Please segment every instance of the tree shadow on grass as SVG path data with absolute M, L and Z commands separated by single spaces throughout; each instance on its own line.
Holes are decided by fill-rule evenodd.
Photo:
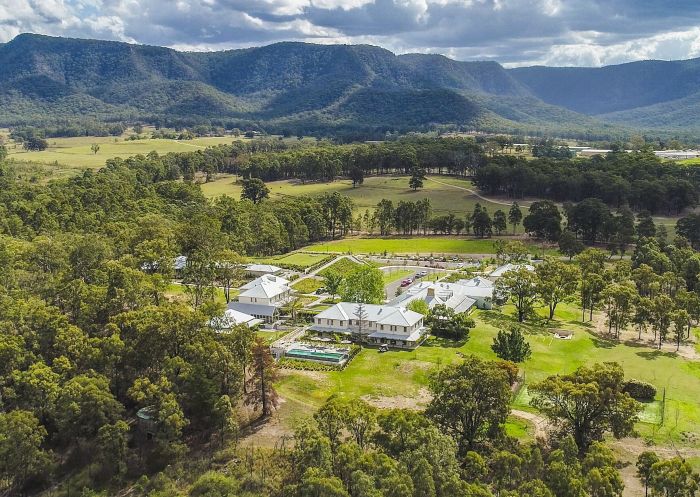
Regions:
M 423 342 L 422 346 L 425 347 L 453 348 L 460 348 L 468 342 L 468 338 L 461 340 L 455 340 L 439 337 L 433 337 Z
M 635 353 L 639 356 L 645 359 L 649 360 L 653 360 L 662 357 L 674 358 L 678 355 L 674 352 L 667 352 L 659 350 L 654 350 L 652 351 L 642 351 Z
M 591 334 L 591 340 L 594 346 L 597 348 L 611 349 L 620 344 L 614 341 L 603 338 L 593 334 Z
M 579 320 L 568 320 L 570 321 L 565 321 L 569 324 L 586 328 L 590 329 L 594 328 L 594 326 L 590 321 L 588 322 L 583 322 Z
M 520 323 L 515 316 L 508 315 L 503 313 L 499 310 L 481 311 L 480 317 L 483 321 L 492 326 L 499 329 L 508 329 L 512 326 L 516 326 L 520 328 L 525 335 L 548 335 L 551 331 L 557 322 L 550 322 L 544 319 L 538 317 L 526 322 Z

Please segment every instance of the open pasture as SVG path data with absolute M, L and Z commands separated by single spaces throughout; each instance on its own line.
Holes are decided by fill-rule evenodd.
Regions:
M 411 190 L 408 185 L 408 176 L 383 175 L 364 178 L 364 183 L 354 188 L 351 181 L 344 179 L 326 183 L 302 183 L 298 181 L 287 180 L 270 182 L 266 183 L 270 191 L 270 198 L 275 199 L 303 196 L 311 196 L 320 195 L 326 192 L 339 192 L 352 198 L 356 213 L 361 213 L 368 209 L 372 212 L 378 202 L 383 199 L 392 200 L 395 204 L 401 201 L 415 201 L 425 198 L 430 198 L 434 215 L 445 214 L 452 212 L 459 216 L 472 211 L 478 201 L 492 213 L 497 209 L 508 210 L 510 202 L 501 203 L 477 197 L 471 182 L 465 179 L 430 175 L 423 188 L 416 191 Z M 202 184 L 202 192 L 208 197 L 227 195 L 239 198 L 242 189 L 235 176 L 227 175 L 208 183 Z
M 155 139 L 127 140 L 122 137 L 87 137 L 53 138 L 48 139 L 49 146 L 46 150 L 29 152 L 23 149 L 21 145 L 13 142 L 8 143 L 8 153 L 9 157 L 18 161 L 38 163 L 76 170 L 99 168 L 104 165 L 107 159 L 118 157 L 124 158 L 153 151 L 163 154 L 171 152 L 188 152 L 204 149 L 208 146 L 230 143 L 237 138 L 230 136 L 222 137 L 205 137 L 188 140 Z M 91 150 L 91 146 L 96 143 L 101 147 L 96 154 Z

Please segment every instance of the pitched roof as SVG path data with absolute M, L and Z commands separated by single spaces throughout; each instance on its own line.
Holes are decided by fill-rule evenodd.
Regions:
M 281 271 L 281 268 L 273 265 L 267 264 L 249 264 L 246 268 L 246 270 L 251 272 L 270 273 L 275 273 Z
M 387 305 L 364 304 L 364 309 L 365 316 L 364 320 L 381 324 L 397 325 L 402 326 L 412 326 L 422 319 L 423 315 L 419 313 L 401 308 Z M 318 314 L 316 318 L 342 320 L 359 319 L 357 315 L 358 311 L 358 304 L 349 302 L 340 302 Z
M 237 302 L 230 302 L 228 305 L 228 309 L 232 309 L 246 314 L 270 317 L 273 317 L 278 310 L 278 308 L 272 305 L 258 304 L 245 303 Z
M 527 264 L 518 264 L 508 263 L 497 268 L 489 274 L 489 276 L 495 278 L 503 276 L 506 272 L 518 270 L 523 268 L 529 271 L 534 271 L 534 266 Z
M 255 279 L 251 281 L 240 287 L 241 290 L 246 290 L 254 287 L 265 282 L 269 283 L 273 283 L 281 285 L 288 285 L 289 281 L 281 277 L 270 274 L 266 274 Z
M 262 283 L 264 284 L 257 285 L 240 293 L 239 297 L 271 298 L 286 292 L 289 290 L 289 287 L 276 284 L 272 283 Z
M 173 268 L 176 270 L 181 270 L 185 268 L 188 259 L 187 256 L 181 255 L 174 258 Z
M 444 304 L 451 308 L 458 303 L 463 307 L 469 303 L 459 299 L 455 299 L 455 297 L 493 297 L 494 284 L 490 281 L 479 277 L 469 280 L 463 280 L 453 283 L 438 282 L 434 283 L 430 282 L 422 282 L 409 288 L 404 294 L 400 295 L 389 302 L 389 305 L 397 307 L 399 306 L 404 307 L 414 300 L 422 300 L 426 302 L 431 310 L 435 305 Z M 465 308 L 466 311 L 471 305 Z
M 246 324 L 251 328 L 262 321 L 249 314 L 230 308 L 225 310 L 222 316 L 213 318 L 209 323 L 212 327 L 222 329 L 229 329 L 237 325 Z

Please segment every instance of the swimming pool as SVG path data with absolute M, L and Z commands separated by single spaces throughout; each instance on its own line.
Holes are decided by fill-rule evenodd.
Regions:
M 348 359 L 349 356 L 347 351 L 343 349 L 338 349 L 336 350 L 328 348 L 308 348 L 294 347 L 286 351 L 285 355 L 288 357 L 307 360 L 326 362 L 340 363 Z

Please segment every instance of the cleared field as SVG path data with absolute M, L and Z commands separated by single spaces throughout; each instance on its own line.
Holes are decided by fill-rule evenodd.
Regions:
M 306 247 L 306 250 L 317 252 L 345 253 L 388 254 L 431 254 L 436 256 L 444 254 L 490 254 L 494 253 L 493 243 L 495 239 L 474 239 L 431 236 L 433 237 L 399 238 L 352 238 L 321 243 Z M 543 251 L 532 244 L 532 249 L 538 253 Z M 547 250 L 548 253 L 556 253 L 556 251 Z
M 348 258 L 341 258 L 334 263 L 330 266 L 324 269 L 317 274 L 324 277 L 331 272 L 336 272 L 342 275 L 347 275 L 358 267 L 358 263 L 353 261 Z
M 638 423 L 638 429 L 641 435 L 658 443 L 667 443 L 672 439 L 677 445 L 700 446 L 700 440 L 691 435 L 700 432 L 700 362 L 685 359 L 671 353 L 657 352 L 652 348 L 606 341 L 590 333 L 576 319 L 580 311 L 572 305 L 561 305 L 557 308 L 555 327 L 563 327 L 576 331 L 572 340 L 556 340 L 549 333 L 527 326 L 528 337 L 533 351 L 532 357 L 522 365 L 525 375 L 525 383 L 530 384 L 552 374 L 572 372 L 576 367 L 597 362 L 616 361 L 624 367 L 627 376 L 650 382 L 658 388 L 657 400 L 661 399 L 663 389 L 667 388 L 664 424 Z M 429 372 L 434 368 L 462 360 L 459 354 L 474 354 L 483 358 L 496 359 L 490 347 L 498 329 L 512 322 L 512 308 L 506 307 L 503 313 L 496 311 L 478 311 L 474 314 L 477 324 L 466 343 L 437 341 L 429 342 L 414 351 L 393 351 L 382 355 L 375 349 L 364 349 L 344 371 L 322 373 L 288 372 L 278 384 L 278 389 L 286 401 L 279 411 L 283 425 L 290 427 L 301 418 L 309 415 L 332 394 L 348 398 L 361 397 L 379 402 L 405 406 L 419 406 L 424 402 Z M 658 402 L 648 406 L 642 418 L 658 419 L 654 412 L 659 409 Z M 525 405 L 517 405 L 519 409 L 532 409 Z
M 237 138 L 230 136 L 224 137 L 206 137 L 180 141 L 163 139 L 126 140 L 122 137 L 106 137 L 92 137 L 54 138 L 48 139 L 49 148 L 39 152 L 27 152 L 18 144 L 11 143 L 8 148 L 9 157 L 18 161 L 25 161 L 62 166 L 69 169 L 81 169 L 98 168 L 104 165 L 105 160 L 116 157 L 127 157 L 139 154 L 147 154 L 154 150 L 161 154 L 172 152 L 185 152 L 204 149 L 209 146 L 225 143 L 230 143 Z M 90 150 L 93 143 L 100 144 L 100 149 L 96 155 Z
M 250 258 L 250 262 L 255 262 L 271 264 L 282 264 L 298 266 L 305 268 L 313 266 L 328 258 L 328 256 L 323 254 L 313 253 L 296 252 L 288 254 L 274 257 Z
M 267 183 L 271 199 L 310 195 L 319 195 L 326 192 L 339 192 L 353 199 L 356 211 L 364 212 L 368 208 L 371 212 L 379 201 L 386 198 L 396 203 L 400 201 L 415 201 L 425 198 L 430 198 L 434 214 L 443 214 L 453 212 L 457 215 L 472 211 L 478 201 L 492 213 L 497 209 L 508 210 L 510 203 L 481 199 L 476 194 L 460 188 L 474 189 L 470 181 L 463 179 L 439 176 L 430 176 L 423 189 L 414 192 L 408 185 L 408 176 L 385 176 L 366 177 L 363 185 L 353 188 L 350 180 L 339 180 L 328 183 L 311 183 L 303 184 L 297 181 L 284 180 Z M 239 198 L 241 191 L 241 185 L 235 183 L 236 177 L 226 176 L 202 185 L 202 192 L 208 197 L 227 195 Z
M 298 292 L 302 293 L 309 294 L 314 292 L 323 286 L 323 280 L 316 278 L 305 278 L 305 279 L 292 283 L 292 288 Z

